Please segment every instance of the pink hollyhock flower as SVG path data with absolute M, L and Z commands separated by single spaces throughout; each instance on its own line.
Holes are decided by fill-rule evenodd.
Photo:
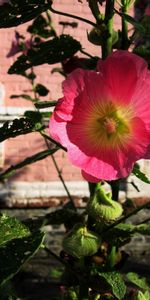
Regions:
M 85 179 L 92 182 L 97 182 L 101 180 L 113 180 L 125 177 L 131 172 L 134 164 L 138 159 L 145 158 L 150 158 L 150 72 L 147 68 L 146 62 L 138 56 L 127 51 L 117 51 L 112 54 L 104 61 L 99 60 L 96 71 L 77 69 L 70 74 L 63 84 L 63 89 L 64 97 L 59 100 L 54 111 L 50 121 L 50 133 L 53 138 L 67 148 L 69 160 L 76 166 L 82 169 L 82 173 Z

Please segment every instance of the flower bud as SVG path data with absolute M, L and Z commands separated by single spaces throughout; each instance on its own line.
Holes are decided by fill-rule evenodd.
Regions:
M 102 220 L 105 223 L 113 222 L 114 221 L 122 215 L 123 210 L 121 204 L 111 199 L 111 195 L 109 192 L 107 195 L 102 187 L 100 185 L 95 194 L 90 200 L 87 207 L 88 214 L 97 222 L 95 223 L 101 223 Z
M 69 254 L 74 257 L 79 258 L 79 259 L 86 256 L 91 256 L 97 252 L 99 248 L 101 241 L 101 239 L 98 235 L 93 232 L 88 230 L 87 227 L 81 224 L 76 224 L 73 228 L 73 229 L 68 232 L 64 238 L 63 241 L 62 245 L 64 250 Z

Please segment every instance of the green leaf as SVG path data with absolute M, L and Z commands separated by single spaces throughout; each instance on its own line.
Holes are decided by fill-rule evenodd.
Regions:
M 133 169 L 132 172 L 134 175 L 142 181 L 146 183 L 150 184 L 150 180 L 141 170 L 140 172 L 140 168 L 138 164 L 135 164 Z
M 150 224 L 139 224 L 141 225 L 136 225 L 135 227 L 135 231 L 143 235 L 150 235 Z
M 39 131 L 43 129 L 44 128 L 43 119 L 42 113 L 38 111 L 27 111 L 24 113 L 25 117 L 26 117 L 30 119 L 34 122 L 34 126 L 35 130 Z
M 2 127 L 0 127 L 0 142 L 1 142 L 9 138 L 11 138 L 15 137 L 19 135 L 22 135 L 30 133 L 34 131 L 35 131 L 35 126 L 34 122 L 30 119 L 26 118 L 21 118 L 19 119 L 15 119 L 12 121 L 8 121 L 4 123 Z
M 135 29 L 136 29 L 142 33 L 145 33 L 145 29 L 143 25 L 138 21 L 129 15 L 125 13 L 117 12 L 117 13 L 129 23 L 133 25 Z
M 22 98 L 26 100 L 32 101 L 33 103 L 38 101 L 38 99 L 36 98 L 31 97 L 30 95 L 25 94 L 22 94 L 18 95 L 11 95 L 10 99 L 11 98 L 12 99 L 16 98 L 14 99 L 18 98 Z
M 150 298 L 150 292 L 148 291 L 147 290 L 144 294 L 145 298 L 145 300 L 149 300 Z
M 7 28 L 17 26 L 20 24 L 22 24 L 31 20 L 35 18 L 43 12 L 48 10 L 49 8 L 49 3 L 45 3 L 47 2 L 44 0 L 18 0 L 11 0 L 11 4 L 7 3 L 0 7 L 0 28 Z
M 27 261 L 37 252 L 43 241 L 44 235 L 43 233 L 39 232 L 35 232 L 35 233 L 27 237 L 22 238 L 18 239 L 14 239 L 12 240 L 0 247 L 0 283 L 1 285 L 11 278 L 19 271 L 23 264 Z
M 142 288 L 144 290 L 150 291 L 150 286 L 144 277 L 141 277 L 140 279 L 139 275 L 133 272 L 128 272 L 126 276 L 127 276 L 128 280 L 140 288 Z
M 21 162 L 15 165 L 10 167 L 5 171 L 0 174 L 0 180 L 3 180 L 15 174 L 18 169 L 20 169 L 25 166 L 36 162 L 45 158 L 50 155 L 51 155 L 56 152 L 59 148 L 57 146 L 57 148 L 45 150 L 33 155 L 33 156 L 28 157 L 24 160 Z
M 106 232 L 104 232 L 104 237 L 103 237 L 105 241 L 110 241 L 108 242 L 112 245 L 121 246 L 127 243 L 129 240 L 134 234 L 134 229 L 135 229 L 134 225 L 131 224 L 121 223 L 119 224 L 113 228 Z
M 21 238 L 29 235 L 30 233 L 29 229 L 23 224 L 18 220 L 15 218 L 10 217 L 4 214 L 1 216 L 0 217 L 0 246 L 13 239 L 17 238 Z
M 49 91 L 45 86 L 41 84 L 37 84 L 35 87 L 35 92 L 39 94 L 41 96 L 48 96 L 46 95 L 50 92 Z
M 113 271 L 111 272 L 98 272 L 99 276 L 104 278 L 106 281 L 110 286 L 113 294 L 116 298 L 120 300 L 124 298 L 126 291 L 126 287 L 122 277 L 120 273 Z
M 38 123 L 41 122 L 42 122 L 42 114 L 40 112 L 36 111 L 31 111 L 29 110 L 25 112 L 24 115 L 26 117 L 34 121 L 35 125 L 38 121 Z
M 126 223 L 121 223 L 104 233 L 103 239 L 106 241 L 110 241 L 108 242 L 112 245 L 121 246 L 129 242 L 129 239 L 135 235 L 139 234 L 146 235 L 150 235 L 150 224 L 146 224 L 134 225 Z
M 35 103 L 35 107 L 39 109 L 47 108 L 50 107 L 55 106 L 57 103 L 57 101 L 41 101 L 43 102 L 39 102 Z
M 12 66 L 9 68 L 8 73 L 9 74 L 20 74 L 24 76 L 26 76 L 25 74 L 25 70 L 28 70 L 26 69 L 31 68 L 31 63 L 29 63 L 28 58 L 26 55 L 22 54 L 23 55 L 19 56 Z
M 134 49 L 133 48 L 133 53 L 134 53 L 140 56 L 145 59 L 149 64 L 150 62 L 150 47 L 149 47 L 146 45 L 141 45 L 139 46 Z
M 69 35 L 61 35 L 60 37 L 56 37 L 52 39 L 45 42 L 43 42 L 36 46 L 35 48 L 29 49 L 27 55 L 23 55 L 19 56 L 16 62 L 12 65 L 8 71 L 9 74 L 24 74 L 25 71 L 33 66 L 36 66 L 47 63 L 48 64 L 53 64 L 57 63 L 62 62 L 68 58 L 72 57 L 77 51 L 81 50 L 81 45 L 78 41 L 74 39 Z

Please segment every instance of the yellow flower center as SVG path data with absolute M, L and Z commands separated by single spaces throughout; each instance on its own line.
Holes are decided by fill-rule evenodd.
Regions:
M 103 122 L 103 125 L 104 129 L 108 135 L 115 133 L 117 129 L 117 120 L 116 120 L 112 118 L 106 117 Z
M 89 107 L 88 114 L 86 120 L 86 124 L 85 128 L 86 134 L 92 145 L 99 148 L 100 147 L 105 149 L 126 146 L 124 145 L 128 142 L 132 135 L 132 123 L 131 119 L 133 118 L 133 112 L 130 107 L 126 107 L 116 106 L 110 102 L 105 102 Z

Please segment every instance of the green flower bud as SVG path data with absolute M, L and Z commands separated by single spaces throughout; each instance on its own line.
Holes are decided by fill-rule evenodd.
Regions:
M 62 244 L 63 248 L 66 252 L 72 256 L 80 259 L 81 258 L 87 256 L 91 256 L 97 252 L 99 248 L 101 242 L 101 238 L 96 234 L 93 232 L 88 230 L 87 227 L 81 224 L 76 224 L 73 228 L 73 229 L 68 232 L 64 238 Z
M 90 200 L 87 206 L 87 209 L 88 213 L 96 222 L 101 223 L 102 221 L 105 223 L 113 222 L 114 221 L 122 215 L 123 210 L 121 204 L 111 199 L 111 194 L 109 193 L 107 193 L 107 195 L 102 187 L 100 185 L 95 194 Z

